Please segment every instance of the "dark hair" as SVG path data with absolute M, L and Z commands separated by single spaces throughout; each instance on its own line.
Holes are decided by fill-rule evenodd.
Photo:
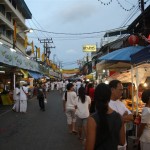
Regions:
M 109 87 L 112 88 L 117 88 L 117 86 L 120 82 L 121 85 L 121 81 L 117 80 L 112 80 L 111 82 L 110 80 Z
M 68 83 L 67 86 L 67 90 L 69 90 L 74 86 L 72 83 Z M 65 101 L 67 101 L 67 91 L 65 93 Z
M 150 89 L 145 90 L 142 94 L 142 98 L 141 98 L 144 103 L 148 103 L 148 102 L 150 99 Z
M 85 88 L 84 87 L 80 87 L 78 91 L 79 97 L 80 98 L 82 103 L 85 103 L 86 94 L 85 93 Z
M 67 86 L 67 90 L 70 90 L 74 85 L 72 83 L 68 83 Z
M 94 100 L 96 105 L 96 109 L 98 113 L 99 118 L 99 122 L 97 130 L 97 135 L 98 133 L 101 138 L 102 139 L 98 141 L 102 141 L 106 140 L 107 137 L 110 136 L 109 128 L 107 120 L 107 115 L 106 117 L 108 109 L 108 104 L 110 100 L 111 92 L 111 88 L 110 90 L 109 86 L 104 83 L 101 83 L 96 87 L 94 95 Z

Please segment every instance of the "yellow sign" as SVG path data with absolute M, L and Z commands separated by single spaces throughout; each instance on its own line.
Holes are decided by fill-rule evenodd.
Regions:
M 74 74 L 79 73 L 79 69 L 68 69 L 70 70 L 66 69 L 62 69 L 62 73 L 65 74 Z
M 83 52 L 96 52 L 96 45 L 84 45 L 83 48 Z

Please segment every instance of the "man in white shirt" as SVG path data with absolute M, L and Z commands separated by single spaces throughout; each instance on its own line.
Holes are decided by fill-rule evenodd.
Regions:
M 28 92 L 28 90 L 27 83 L 24 83 L 23 86 L 20 87 L 20 112 L 25 113 L 26 113 L 27 109 L 27 102 L 28 96 L 27 98 Z
M 18 83 L 16 83 L 16 86 L 13 92 L 13 98 L 15 102 L 13 107 L 12 110 L 18 112 L 19 112 L 19 107 L 20 109 L 19 105 L 20 95 L 20 88 Z
M 124 122 L 128 122 L 133 120 L 133 116 L 132 114 L 120 100 L 120 99 L 122 96 L 123 90 L 123 86 L 121 82 L 122 81 L 117 80 L 112 80 L 109 84 L 110 89 L 111 87 L 111 99 L 109 103 L 109 106 L 114 110 L 119 113 L 122 117 Z M 126 145 L 128 144 L 123 145 L 125 146 L 118 146 L 118 150 L 126 150 Z

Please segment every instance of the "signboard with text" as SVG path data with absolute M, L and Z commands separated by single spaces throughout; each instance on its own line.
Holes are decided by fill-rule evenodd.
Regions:
M 96 52 L 96 45 L 84 45 L 83 48 L 83 52 Z

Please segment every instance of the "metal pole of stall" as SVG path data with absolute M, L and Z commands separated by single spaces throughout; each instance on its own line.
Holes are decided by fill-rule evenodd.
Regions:
M 13 74 L 14 80 L 14 88 L 15 90 L 16 81 L 16 77 L 15 73 Z

